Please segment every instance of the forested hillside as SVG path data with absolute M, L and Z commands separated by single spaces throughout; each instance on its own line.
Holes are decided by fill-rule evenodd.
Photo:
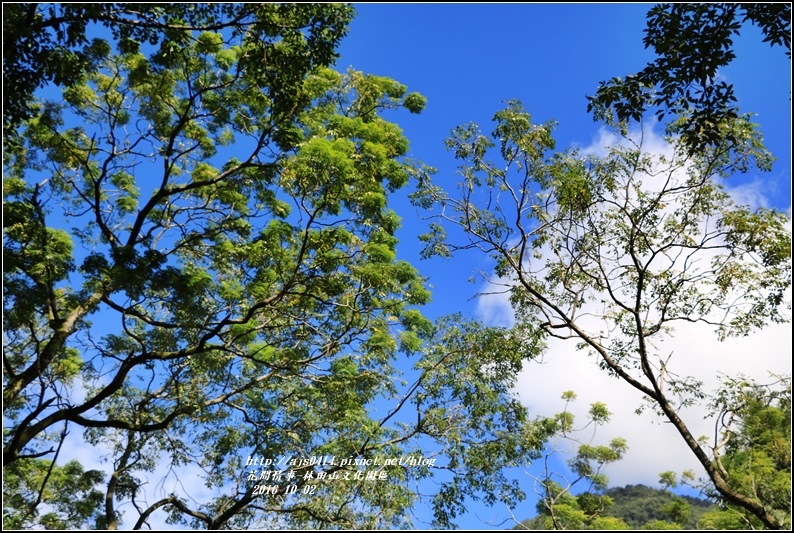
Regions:
M 625 523 L 627 529 L 662 529 L 662 521 L 672 526 L 676 523 L 670 520 L 671 503 L 682 500 L 688 505 L 690 510 L 689 517 L 685 525 L 685 529 L 697 529 L 697 523 L 705 513 L 716 508 L 715 504 L 706 500 L 688 496 L 678 496 L 669 491 L 656 489 L 639 484 L 620 487 L 613 487 L 606 490 L 605 495 L 612 499 L 612 506 L 606 511 L 605 515 L 620 519 Z M 540 515 L 534 518 L 525 520 L 512 529 L 547 529 L 544 524 L 544 516 Z
M 641 484 L 610 488 L 606 492 L 615 502 L 609 513 L 613 516 L 621 518 L 632 528 L 640 528 L 645 524 L 654 520 L 665 520 L 668 516 L 664 508 L 677 498 L 683 498 L 692 510 L 689 520 L 686 524 L 687 528 L 696 528 L 697 522 L 705 512 L 715 507 L 713 503 L 706 500 L 688 496 L 677 496 L 668 491 L 651 488 Z

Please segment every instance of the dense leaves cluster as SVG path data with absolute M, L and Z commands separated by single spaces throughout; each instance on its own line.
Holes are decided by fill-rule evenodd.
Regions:
M 83 82 L 86 76 L 95 71 L 109 48 L 109 37 L 123 48 L 140 44 L 160 45 L 163 53 L 180 45 L 186 30 L 224 32 L 232 37 L 247 33 L 251 53 L 247 60 L 250 70 L 263 68 L 265 55 L 271 51 L 267 64 L 273 74 L 277 67 L 281 89 L 287 89 L 301 80 L 305 71 L 313 64 L 329 64 L 335 56 L 336 45 L 345 33 L 352 13 L 349 7 L 341 6 L 331 9 L 311 5 L 272 7 L 262 7 L 255 4 L 242 5 L 222 4 L 126 4 L 122 3 L 60 4 L 14 3 L 3 7 L 3 115 L 4 133 L 11 135 L 20 122 L 36 114 L 31 107 L 35 90 L 50 82 L 65 88 Z M 275 38 L 290 43 L 290 51 L 272 49 Z
M 787 528 L 791 528 L 791 383 L 790 376 L 781 377 L 772 384 L 760 384 L 743 376 L 727 379 L 712 401 L 712 406 L 717 417 L 718 439 L 713 448 L 716 463 L 733 490 L 749 495 L 770 509 L 776 518 Z M 762 527 L 757 517 L 731 502 L 705 484 L 707 494 L 721 502 L 721 509 L 710 513 L 704 518 L 703 526 L 715 529 L 756 529 Z
M 94 521 L 99 528 L 104 527 L 104 517 L 98 513 L 104 500 L 104 494 L 95 487 L 104 480 L 104 473 L 97 470 L 85 471 L 78 461 L 70 461 L 62 466 L 57 466 L 51 460 L 31 459 L 21 459 L 18 464 L 4 472 L 4 510 L 3 527 L 10 529 L 22 529 L 35 520 L 46 529 L 79 529 L 85 524 Z M 52 509 L 38 517 L 38 506 L 44 502 Z
M 415 308 L 431 298 L 418 271 L 395 255 L 400 218 L 388 206 L 388 194 L 406 185 L 421 169 L 405 161 L 409 144 L 398 127 L 380 116 L 387 109 L 421 112 L 426 99 L 393 80 L 352 71 L 343 74 L 327 68 L 352 12 L 345 5 L 281 4 L 142 6 L 108 4 L 35 6 L 14 6 L 5 23 L 21 25 L 5 37 L 15 45 L 6 60 L 7 124 L 18 138 L 4 157 L 4 525 L 11 527 L 119 527 L 124 504 L 124 526 L 141 528 L 163 512 L 171 523 L 201 527 L 395 527 L 405 525 L 417 495 L 411 484 L 446 467 L 455 474 L 436 502 L 438 522 L 446 526 L 460 506 L 460 494 L 508 497 L 516 491 L 500 473 L 502 466 L 523 461 L 538 444 L 521 406 L 510 398 L 509 385 L 524 358 L 536 353 L 495 331 L 432 324 Z M 342 458 L 398 458 L 410 451 L 440 454 L 437 469 L 384 466 L 389 482 L 309 481 L 356 468 L 337 464 Z M 293 464 L 272 491 L 256 492 L 246 462 L 248 455 L 270 459 L 336 456 L 336 466 Z M 61 448 L 78 445 L 81 436 L 109 462 L 108 475 L 60 461 Z M 37 101 L 31 91 L 50 79 L 63 89 Z M 109 27 L 109 35 L 89 42 L 86 31 L 94 23 Z M 497 346 L 477 334 L 503 339 Z M 510 373 L 489 373 L 485 364 Z
M 619 121 L 640 120 L 647 110 L 656 109 L 656 117 L 672 116 L 671 131 L 680 134 L 688 148 L 695 151 L 726 141 L 739 141 L 730 134 L 720 129 L 739 115 L 732 84 L 717 76 L 719 71 L 735 58 L 733 39 L 748 21 L 761 29 L 764 41 L 773 46 L 784 46 L 790 58 L 791 36 L 791 5 L 786 3 L 742 4 L 707 3 L 658 4 L 649 11 L 644 45 L 652 49 L 659 57 L 638 73 L 602 82 L 596 94 L 590 97 L 588 108 L 598 120 L 615 118 Z

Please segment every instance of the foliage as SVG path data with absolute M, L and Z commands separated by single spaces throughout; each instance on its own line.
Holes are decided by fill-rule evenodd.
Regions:
M 565 409 L 554 417 L 538 420 L 552 437 L 544 453 L 544 469 L 540 475 L 531 475 L 540 498 L 537 504 L 538 517 L 534 521 L 534 528 L 545 529 L 628 529 L 623 521 L 609 516 L 609 510 L 613 503 L 612 499 L 604 494 L 607 484 L 607 477 L 601 472 L 605 466 L 621 459 L 627 449 L 626 440 L 619 438 L 612 439 L 608 445 L 593 445 L 597 428 L 608 422 L 611 415 L 606 406 L 600 402 L 593 403 L 590 407 L 587 424 L 576 429 L 574 415 L 568 411 L 569 404 L 577 398 L 573 391 L 568 391 L 563 394 Z M 568 462 L 572 478 L 554 471 L 551 461 L 564 447 L 572 444 L 577 445 L 576 452 Z M 579 436 L 592 426 L 591 436 L 585 441 Z M 574 495 L 573 491 L 580 483 L 585 485 L 584 491 Z
M 697 151 L 726 141 L 741 141 L 726 134 L 721 126 L 734 120 L 738 115 L 733 85 L 718 77 L 718 71 L 729 64 L 735 57 L 733 39 L 747 22 L 757 26 L 762 32 L 763 40 L 773 46 L 784 46 L 790 58 L 791 36 L 791 5 L 786 3 L 725 4 L 721 3 L 658 4 L 649 11 L 644 43 L 646 48 L 652 48 L 658 57 L 639 72 L 622 78 L 618 77 L 602 83 L 594 96 L 589 97 L 588 111 L 593 111 L 597 119 L 614 118 L 621 122 L 632 120 L 638 121 L 647 110 L 655 108 L 657 117 L 661 119 L 666 115 L 676 117 L 685 116 L 686 120 L 672 122 L 672 131 L 679 133 L 689 149 Z
M 448 253 L 462 249 L 477 249 L 496 259 L 494 284 L 508 289 L 518 325 L 537 323 L 547 336 L 576 340 L 579 348 L 589 352 L 606 372 L 642 393 L 654 410 L 674 425 L 723 497 L 753 513 L 766 527 L 775 528 L 782 525 L 769 508 L 729 481 L 679 416 L 677 410 L 705 398 L 696 377 L 681 376 L 671 355 L 661 344 L 679 322 L 700 323 L 715 327 L 720 338 L 746 334 L 769 323 L 788 321 L 791 243 L 784 213 L 735 205 L 719 183 L 724 176 L 748 170 L 753 160 L 767 170 L 770 156 L 763 148 L 754 126 L 741 118 L 727 125 L 740 142 L 725 143 L 693 153 L 679 140 L 668 138 L 670 148 L 663 154 L 648 153 L 640 139 L 617 135 L 603 156 L 579 154 L 576 150 L 555 153 L 551 124 L 535 125 L 519 102 L 511 102 L 494 116 L 493 141 L 472 124 L 457 128 L 447 144 L 461 163 L 459 197 L 452 197 L 426 179 L 413 197 L 422 207 L 438 206 L 436 227 L 425 237 L 430 251 Z M 469 241 L 459 244 L 447 242 L 441 222 L 462 228 Z M 497 151 L 500 163 L 490 157 Z
M 617 529 L 621 526 L 625 529 L 712 529 L 707 527 L 701 527 L 701 518 L 716 509 L 716 505 L 710 501 L 689 496 L 677 496 L 667 490 L 656 489 L 642 485 L 628 485 L 623 487 L 612 487 L 605 490 L 603 495 L 611 499 L 611 506 L 599 517 L 603 520 L 609 519 L 610 523 L 601 522 L 598 528 L 593 523 L 589 529 Z M 546 526 L 544 514 L 540 514 L 534 518 L 525 520 L 512 529 L 529 529 L 534 530 L 553 529 Z M 690 519 L 683 523 L 672 521 L 668 509 L 689 509 Z
M 786 527 L 790 529 L 791 519 L 791 381 L 789 376 L 779 377 L 772 385 L 761 384 L 742 376 L 727 378 L 713 399 L 711 404 L 717 417 L 717 432 L 718 438 L 713 447 L 715 462 L 733 489 L 749 495 L 766 508 Z M 723 498 L 708 485 L 700 483 L 706 494 L 720 502 L 721 508 L 710 513 L 702 519 L 701 527 L 712 529 L 743 529 L 758 528 L 762 526 L 758 519 L 744 509 Z
M 754 495 L 787 526 L 790 516 L 790 379 L 784 376 L 772 385 L 762 385 L 743 377 L 727 378 L 712 400 L 719 438 L 715 451 L 726 479 L 745 493 Z M 725 502 L 707 479 L 696 484 L 710 500 L 673 495 L 668 489 L 679 486 L 678 476 L 672 471 L 660 473 L 661 491 L 640 485 L 610 488 L 603 492 L 603 498 L 608 498 L 609 504 L 598 517 L 624 521 L 624 527 L 647 530 L 682 529 L 733 530 L 762 528 L 760 521 L 742 508 Z M 567 496 L 560 514 L 567 519 L 579 519 L 575 524 L 579 529 L 595 529 L 594 523 L 585 521 L 580 497 Z M 559 529 L 568 524 L 561 523 L 555 528 L 542 501 L 536 518 L 522 522 L 525 529 Z M 691 485 L 695 475 L 685 472 L 679 481 Z M 597 529 L 612 529 L 601 524 Z
M 328 65 L 334 59 L 336 45 L 345 34 L 352 10 L 346 6 L 325 7 L 310 5 L 274 7 L 265 7 L 254 4 L 137 4 L 115 3 L 55 4 L 15 3 L 3 6 L 3 116 L 4 134 L 13 136 L 22 121 L 32 117 L 35 113 L 31 106 L 34 92 L 49 81 L 65 89 L 84 82 L 86 76 L 97 70 L 110 47 L 107 39 L 102 37 L 89 38 L 97 27 L 105 27 L 120 46 L 160 45 L 163 53 L 183 43 L 187 30 L 225 32 L 232 37 L 247 33 L 249 55 L 241 60 L 250 69 L 261 69 L 265 63 L 274 71 L 278 70 L 283 85 L 290 85 L 301 80 L 306 69 L 313 64 Z M 277 39 L 289 44 L 289 50 L 272 48 Z
M 98 470 L 85 471 L 77 461 L 70 461 L 62 466 L 54 465 L 52 461 L 37 459 L 23 459 L 14 463 L 4 470 L 3 529 L 21 529 L 30 523 L 48 529 L 83 529 L 96 527 L 103 528 L 103 517 L 99 512 L 105 495 L 94 487 L 104 480 L 104 474 Z M 39 514 L 40 504 L 45 504 L 50 510 L 43 514 Z
M 327 68 L 350 15 L 350 7 L 336 4 L 154 5 L 150 7 L 65 5 L 14 7 L 6 23 L 27 15 L 35 24 L 6 37 L 16 43 L 41 40 L 30 56 L 8 61 L 8 68 L 43 67 L 12 90 L 9 121 L 20 141 L 4 154 L 4 492 L 14 507 L 4 509 L 4 518 L 17 527 L 41 525 L 120 527 L 122 504 L 126 527 L 142 528 L 159 514 L 182 527 L 384 528 L 406 526 L 419 480 L 449 472 L 435 501 L 439 525 L 450 525 L 465 495 L 513 501 L 521 494 L 498 470 L 526 459 L 542 439 L 508 389 L 523 360 L 538 352 L 526 336 L 456 321 L 435 327 L 416 308 L 431 298 L 418 271 L 395 255 L 400 218 L 388 208 L 388 196 L 423 170 L 405 159 L 409 146 L 400 129 L 380 116 L 385 110 L 421 111 L 426 100 L 392 79 L 352 71 L 342 74 Z M 109 464 L 108 478 L 65 465 L 42 478 L 66 438 L 65 426 L 83 428 L 83 437 Z M 87 507 L 69 515 L 52 491 L 68 486 Z M 85 44 L 90 22 L 108 24 L 116 42 Z M 436 452 L 439 465 L 385 464 L 386 459 Z M 51 100 L 34 100 L 31 90 L 50 78 L 64 90 Z M 349 460 L 382 461 L 372 472 L 389 481 L 355 479 L 364 472 Z M 252 468 L 252 459 L 283 460 L 279 481 L 268 468 Z M 78 56 L 62 76 L 54 62 L 72 52 Z M 54 506 L 57 518 L 36 518 L 39 504 Z M 330 465 L 308 464 L 312 457 L 335 457 Z
M 614 516 L 623 518 L 630 527 L 637 529 L 653 521 L 658 521 L 678 523 L 680 529 L 695 529 L 701 517 L 709 510 L 714 508 L 714 504 L 710 501 L 688 496 L 677 496 L 668 490 L 655 489 L 641 485 L 631 485 L 624 487 L 609 488 L 605 493 L 614 499 L 614 504 L 609 512 Z M 684 520 L 684 514 L 688 511 L 689 515 L 688 519 Z M 679 516 L 674 517 L 673 511 Z
M 427 356 L 417 365 L 424 373 L 413 401 L 417 405 L 418 428 L 438 443 L 440 456 L 449 458 L 444 468 L 450 476 L 436 480 L 441 485 L 433 500 L 435 527 L 450 528 L 455 517 L 466 511 L 466 498 L 481 499 L 489 506 L 498 501 L 512 508 L 526 497 L 516 480 L 507 478 L 504 468 L 519 466 L 539 457 L 541 449 L 554 430 L 544 421 L 532 421 L 512 391 L 524 362 L 536 356 L 541 348 L 534 328 L 510 330 L 483 327 L 480 323 L 464 321 L 458 314 L 440 320 L 436 334 L 428 343 Z
M 791 4 L 662 4 L 650 9 L 644 44 L 655 51 L 658 58 L 637 74 L 602 82 L 596 94 L 589 98 L 589 109 L 598 118 L 623 122 L 640 119 L 646 110 L 654 108 L 659 119 L 671 114 L 675 119 L 668 125 L 668 131 L 679 135 L 686 148 L 695 153 L 720 145 L 741 146 L 744 140 L 725 124 L 734 124 L 739 115 L 732 84 L 717 77 L 718 71 L 735 59 L 733 40 L 748 22 L 760 28 L 764 41 L 772 46 L 784 46 L 791 58 Z M 786 450 L 790 450 L 790 406 L 786 417 L 785 399 L 770 410 L 788 421 L 783 427 L 769 419 L 770 441 L 743 439 L 744 427 L 735 432 L 729 424 L 754 419 L 758 408 L 752 406 L 752 401 L 737 400 L 747 387 L 776 405 L 778 398 L 759 393 L 760 385 L 747 383 L 742 377 L 728 381 L 713 405 L 720 415 L 719 440 L 712 449 L 714 462 L 733 491 L 746 495 L 775 516 L 774 524 L 790 527 L 790 452 L 775 451 L 783 443 Z M 752 512 L 726 498 L 723 489 L 709 490 L 709 495 L 722 499 L 728 511 L 719 518 L 712 513 L 713 525 L 718 528 L 728 528 L 770 526 L 769 516 L 758 520 L 759 508 Z M 777 305 L 780 301 L 780 292 L 769 296 Z M 741 271 L 729 275 L 744 281 Z M 724 461 L 721 452 L 727 452 L 732 461 Z M 759 242 L 761 234 L 749 238 Z M 761 321 L 753 321 L 753 326 L 759 326 Z

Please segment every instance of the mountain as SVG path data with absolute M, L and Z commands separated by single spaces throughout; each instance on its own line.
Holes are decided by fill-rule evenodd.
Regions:
M 622 519 L 630 529 L 640 529 L 650 522 L 657 521 L 655 529 L 670 519 L 669 511 L 665 512 L 665 507 L 677 500 L 684 500 L 690 508 L 689 518 L 686 523 L 686 529 L 696 529 L 696 524 L 705 513 L 717 507 L 713 502 L 689 496 L 678 496 L 666 490 L 656 489 L 640 484 L 621 487 L 608 488 L 603 494 L 613 499 L 613 504 L 602 516 Z M 526 519 L 512 529 L 520 530 L 525 529 L 544 529 L 544 516 L 537 516 L 530 519 Z

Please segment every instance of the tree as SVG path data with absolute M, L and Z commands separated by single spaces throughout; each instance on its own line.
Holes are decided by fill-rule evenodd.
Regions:
M 787 321 L 791 239 L 784 213 L 735 205 L 719 183 L 724 176 L 748 170 L 753 160 L 766 169 L 770 160 L 753 125 L 744 118 L 720 124 L 735 139 L 692 153 L 681 139 L 668 138 L 671 153 L 653 154 L 644 150 L 643 135 L 621 136 L 622 124 L 605 156 L 585 156 L 574 150 L 554 153 L 553 124 L 535 125 L 519 102 L 513 102 L 494 116 L 493 142 L 473 124 L 456 128 L 447 145 L 461 163 L 459 196 L 453 198 L 426 178 L 413 198 L 424 208 L 438 207 L 437 218 L 425 238 L 428 253 L 448 254 L 461 249 L 476 249 L 496 260 L 494 284 L 502 284 L 509 292 L 518 325 L 538 324 L 546 336 L 577 340 L 577 346 L 595 356 L 603 370 L 643 393 L 655 411 L 674 426 L 724 499 L 756 516 L 768 528 L 784 526 L 771 508 L 729 481 L 708 449 L 701 445 L 678 414 L 680 408 L 705 398 L 697 378 L 679 375 L 672 354 L 664 353 L 660 344 L 679 322 L 702 323 L 715 327 L 720 338 L 748 333 L 769 323 Z M 463 229 L 468 241 L 456 244 L 446 240 L 444 223 Z M 502 162 L 490 159 L 495 145 Z
M 48 34 L 39 53 L 7 64 L 24 70 L 37 61 L 43 75 L 14 88 L 11 124 L 19 141 L 4 154 L 4 522 L 14 527 L 120 527 L 122 506 L 126 526 L 141 528 L 163 511 L 172 523 L 210 529 L 224 527 L 366 528 L 403 526 L 417 497 L 413 482 L 448 471 L 435 504 L 439 524 L 448 525 L 466 496 L 517 498 L 520 494 L 499 471 L 537 452 L 540 437 L 508 390 L 523 360 L 538 352 L 520 335 L 455 322 L 434 327 L 416 308 L 430 299 L 419 272 L 395 255 L 399 217 L 388 208 L 388 196 L 420 171 L 405 159 L 409 144 L 398 127 L 379 116 L 385 110 L 422 111 L 425 98 L 393 80 L 356 72 L 339 73 L 328 68 L 352 11 L 343 5 L 252 4 L 243 6 L 171 7 L 91 6 L 14 7 L 8 16 L 30 15 L 36 24 L 7 37 L 19 44 Z M 109 474 L 58 464 L 62 446 L 80 436 L 108 459 Z M 30 93 L 60 67 L 52 63 L 74 52 L 78 57 L 68 76 L 53 79 L 63 92 L 47 101 Z M 71 50 L 86 43 L 91 21 L 107 24 L 117 41 L 94 40 L 78 53 Z M 80 511 L 69 509 L 59 489 L 67 489 L 80 503 Z M 137 17 L 129 28 L 119 17 Z
M 566 391 L 562 397 L 566 401 L 565 410 L 553 417 L 542 419 L 540 422 L 552 436 L 543 456 L 543 472 L 539 475 L 531 475 L 540 498 L 537 504 L 538 517 L 535 522 L 541 521 L 542 529 L 566 530 L 571 529 L 629 529 L 622 520 L 607 515 L 613 502 L 611 498 L 603 494 L 608 482 L 602 471 L 605 466 L 621 459 L 628 447 L 625 440 L 621 438 L 612 439 L 608 445 L 593 445 L 597 428 L 608 422 L 611 415 L 605 404 L 598 402 L 591 404 L 588 422 L 580 428 L 576 428 L 574 415 L 568 411 L 568 405 L 576 399 L 574 391 Z M 554 471 L 550 461 L 558 454 L 563 444 L 577 444 L 576 452 L 568 462 L 573 478 Z M 587 486 L 584 491 L 574 496 L 573 490 L 580 482 Z M 584 442 L 578 435 L 585 432 L 592 425 L 592 434 Z
M 695 483 L 694 472 L 684 472 L 680 478 L 681 483 L 699 489 L 709 500 L 702 500 L 674 495 L 669 489 L 679 486 L 679 477 L 674 471 L 660 473 L 661 491 L 639 485 L 585 493 L 574 496 L 571 490 L 576 483 L 588 477 L 604 486 L 607 480 L 598 472 L 606 462 L 599 462 L 596 467 L 581 468 L 583 454 L 589 460 L 604 458 L 617 460 L 608 448 L 583 445 L 569 463 L 574 472 L 596 472 L 591 476 L 581 476 L 571 482 L 549 469 L 548 459 L 558 450 L 555 444 L 545 455 L 545 474 L 534 479 L 543 489 L 537 517 L 520 523 L 515 529 L 618 529 L 669 530 L 694 529 L 725 530 L 758 529 L 763 527 L 760 521 L 745 509 L 726 502 L 707 479 Z M 761 384 L 742 376 L 726 379 L 711 401 L 716 423 L 715 461 L 728 481 L 742 492 L 751 495 L 766 507 L 787 527 L 790 520 L 790 489 L 791 411 L 790 378 L 784 375 L 771 384 Z M 543 422 L 559 428 L 552 442 L 561 437 L 567 439 L 566 430 L 572 421 L 567 410 Z M 591 422 L 604 423 L 606 419 L 593 417 Z M 574 396 L 569 392 L 562 396 L 570 400 Z M 604 449 L 600 455 L 590 450 Z
M 21 529 L 28 525 L 37 514 L 39 505 L 45 502 L 52 510 L 37 518 L 38 523 L 46 529 L 84 529 L 104 524 L 100 509 L 105 495 L 95 487 L 104 480 L 104 473 L 97 470 L 85 471 L 78 461 L 70 461 L 61 467 L 56 465 L 54 461 L 35 459 L 26 459 L 4 473 L 4 504 L 3 525 L 4 529 Z
M 678 485 L 675 473 L 671 471 L 661 472 L 659 482 L 662 486 L 662 492 L 671 496 L 671 500 L 660 508 L 663 519 L 654 519 L 649 521 L 643 525 L 642 529 L 686 529 L 692 518 L 692 508 L 685 498 L 681 497 L 675 496 L 667 489 L 674 488 Z M 688 471 L 681 478 L 685 480 L 694 479 L 694 474 Z
M 705 3 L 659 4 L 649 11 L 644 46 L 653 49 L 658 58 L 638 73 L 601 82 L 597 92 L 589 98 L 588 111 L 592 111 L 597 119 L 616 118 L 618 122 L 639 121 L 646 111 L 655 108 L 657 117 L 661 119 L 667 115 L 674 117 L 670 130 L 679 134 L 688 148 L 696 151 L 709 146 L 720 145 L 724 140 L 742 142 L 730 136 L 731 131 L 719 126 L 737 119 L 738 113 L 732 84 L 717 77 L 719 69 L 728 65 L 735 57 L 732 37 L 739 34 L 743 25 L 748 22 L 758 26 L 763 35 L 763 41 L 773 46 L 784 46 L 790 59 L 791 37 L 791 5 L 786 3 L 740 4 Z M 686 120 L 678 121 L 684 115 Z
M 715 463 L 733 489 L 749 495 L 763 506 L 769 509 L 785 528 L 791 528 L 791 381 L 789 376 L 779 376 L 773 384 L 760 384 L 743 376 L 726 378 L 722 386 L 714 396 L 711 403 L 716 419 L 717 440 L 714 444 Z M 739 529 L 757 528 L 762 526 L 755 516 L 724 498 L 708 485 L 700 483 L 706 494 L 719 502 L 722 507 L 703 516 L 699 525 L 704 528 Z
M 263 66 L 267 48 L 279 37 L 292 42 L 296 49 L 269 55 L 267 64 L 278 71 L 287 83 L 298 81 L 310 63 L 328 65 L 333 59 L 337 43 L 345 35 L 352 11 L 344 5 L 329 10 L 310 5 L 285 7 L 278 9 L 264 8 L 255 4 L 242 5 L 224 4 L 126 4 L 122 3 L 64 4 L 14 3 L 3 6 L 3 116 L 4 134 L 13 138 L 17 126 L 34 114 L 31 105 L 35 91 L 49 82 L 65 88 L 81 83 L 87 75 L 97 69 L 108 44 L 108 31 L 116 42 L 136 42 L 154 45 L 179 42 L 185 30 L 210 31 L 227 31 L 234 35 L 248 34 L 248 56 L 240 60 L 251 70 Z M 104 37 L 99 36 L 89 39 L 89 29 L 106 28 Z M 299 44 L 298 35 L 305 32 L 309 43 Z

